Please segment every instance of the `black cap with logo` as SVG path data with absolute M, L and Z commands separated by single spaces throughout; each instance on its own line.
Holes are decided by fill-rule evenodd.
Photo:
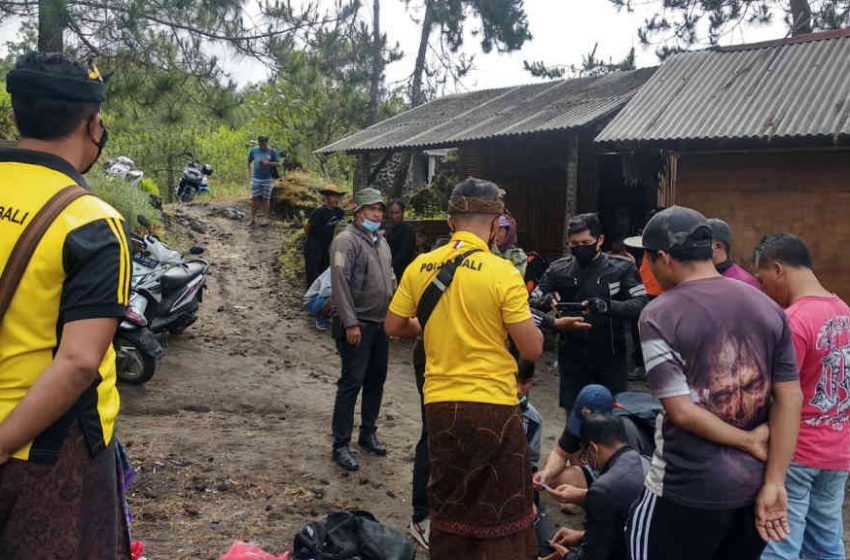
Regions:
M 649 220 L 644 229 L 642 236 L 626 238 L 625 244 L 631 247 L 640 248 L 651 251 L 663 251 L 674 257 L 692 256 L 696 253 L 710 251 L 712 243 L 712 230 L 708 221 L 701 213 L 689 208 L 677 206 L 672 206 L 658 213 Z

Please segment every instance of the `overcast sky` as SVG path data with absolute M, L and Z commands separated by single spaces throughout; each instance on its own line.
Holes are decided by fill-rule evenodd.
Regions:
M 598 42 L 597 56 L 618 61 L 624 57 L 632 46 L 636 46 L 638 66 L 651 66 L 658 63 L 654 47 L 642 48 L 637 38 L 637 30 L 645 19 L 654 12 L 645 6 L 632 13 L 617 10 L 608 0 L 524 0 L 533 39 L 525 44 L 521 51 L 505 54 L 495 52 L 485 55 L 471 36 L 464 47 L 466 53 L 475 54 L 475 68 L 458 89 L 468 90 L 507 86 L 535 81 L 523 68 L 523 60 L 542 60 L 548 65 L 579 65 L 583 56 Z M 411 74 L 417 49 L 420 29 L 406 9 L 403 0 L 382 0 L 382 29 L 392 44 L 398 42 L 405 55 L 404 59 L 389 66 L 386 73 L 388 83 L 404 80 Z M 785 35 L 785 27 L 780 16 L 776 22 L 768 26 L 742 27 L 723 39 L 724 45 L 780 38 Z M 234 78 L 241 84 L 263 78 L 265 74 L 258 66 L 246 60 L 232 59 L 228 65 Z M 371 18 L 371 2 L 366 0 L 364 12 Z M 332 0 L 319 0 L 320 5 L 332 6 Z M 651 5 L 661 5 L 660 1 L 644 3 Z M 293 0 L 294 5 L 302 0 Z
M 654 12 L 645 6 L 662 4 L 647 0 L 644 6 L 633 13 L 619 11 L 607 0 L 524 0 L 533 39 L 525 44 L 521 51 L 508 54 L 492 53 L 485 55 L 471 35 L 464 47 L 465 52 L 475 55 L 475 68 L 459 87 L 450 87 L 461 91 L 514 85 L 535 81 L 523 68 L 523 60 L 542 60 L 548 65 L 579 65 L 583 56 L 598 42 L 597 56 L 606 59 L 621 60 L 632 46 L 636 46 L 638 66 L 651 66 L 658 63 L 653 47 L 644 48 L 640 46 L 636 33 L 639 25 Z M 398 42 L 405 56 L 402 60 L 387 67 L 386 76 L 388 83 L 400 82 L 411 75 L 418 44 L 419 26 L 412 20 L 403 0 L 382 0 L 382 27 L 392 45 Z M 265 79 L 268 74 L 266 69 L 255 61 L 228 54 L 222 49 L 217 49 L 233 79 L 242 85 Z M 780 17 L 771 26 L 743 27 L 723 38 L 723 44 L 733 44 L 779 38 L 785 36 L 785 27 Z M 9 21 L 0 27 L 0 46 L 14 39 L 17 25 Z M 371 18 L 371 1 L 365 0 L 364 14 Z M 318 0 L 319 4 L 327 8 L 333 7 L 333 0 Z M 293 5 L 307 2 L 304 0 L 292 0 Z M 469 20 L 469 28 L 475 27 L 475 21 Z

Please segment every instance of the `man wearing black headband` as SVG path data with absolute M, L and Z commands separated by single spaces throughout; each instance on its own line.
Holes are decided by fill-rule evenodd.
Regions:
M 117 211 L 92 195 L 84 195 L 70 203 L 49 226 L 27 265 L 0 326 L 0 558 L 129 558 L 127 533 L 118 487 L 114 433 L 119 404 L 112 339 L 118 322 L 124 315 L 128 300 L 131 266 L 123 219 Z M 103 78 L 95 67 L 88 68 L 61 54 L 28 53 L 20 58 L 6 80 L 20 137 L 17 149 L 0 151 L 0 272 L 21 265 L 9 255 L 33 219 L 51 198 L 73 185 L 87 187 L 82 175 L 96 163 L 108 139 L 99 111 L 106 94 Z

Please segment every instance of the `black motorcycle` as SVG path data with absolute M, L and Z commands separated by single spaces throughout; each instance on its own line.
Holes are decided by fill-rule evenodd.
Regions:
M 199 163 L 191 153 L 187 153 L 191 159 L 181 172 L 181 177 L 177 187 L 175 195 L 178 202 L 191 202 L 200 192 L 209 192 L 208 178 L 212 175 L 213 169 L 211 165 Z
M 180 334 L 197 320 L 197 312 L 202 299 L 210 264 L 206 261 L 198 258 L 187 260 L 178 252 L 170 248 L 151 234 L 140 236 L 135 234 L 130 237 L 134 247 L 130 300 L 124 320 L 120 323 L 114 341 L 117 357 L 117 375 L 120 380 L 132 384 L 144 384 L 154 375 L 157 362 L 164 357 L 164 350 L 158 338 L 167 334 Z M 138 216 L 141 226 L 148 228 L 150 224 L 144 216 Z M 196 256 L 203 253 L 203 248 L 193 247 L 189 253 Z

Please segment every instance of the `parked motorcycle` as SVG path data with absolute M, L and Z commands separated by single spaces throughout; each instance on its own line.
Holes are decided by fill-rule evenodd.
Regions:
M 191 153 L 187 153 L 191 159 L 182 171 L 180 180 L 177 187 L 176 198 L 178 202 L 189 202 L 194 199 L 196 195 L 202 192 L 210 192 L 208 178 L 213 174 L 213 169 L 211 165 L 199 163 Z
M 181 334 L 197 320 L 197 312 L 201 301 L 210 265 L 207 261 L 197 258 L 186 260 L 179 252 L 172 249 L 150 234 L 150 222 L 143 216 L 139 216 L 139 223 L 149 232 L 145 235 L 131 235 L 131 241 L 134 247 L 130 300 L 125 317 L 118 327 L 114 342 L 117 355 L 117 373 L 120 380 L 132 384 L 144 384 L 154 375 L 157 362 L 161 360 L 165 353 L 159 339 L 168 334 Z M 193 247 L 189 254 L 196 256 L 203 253 L 203 248 Z

